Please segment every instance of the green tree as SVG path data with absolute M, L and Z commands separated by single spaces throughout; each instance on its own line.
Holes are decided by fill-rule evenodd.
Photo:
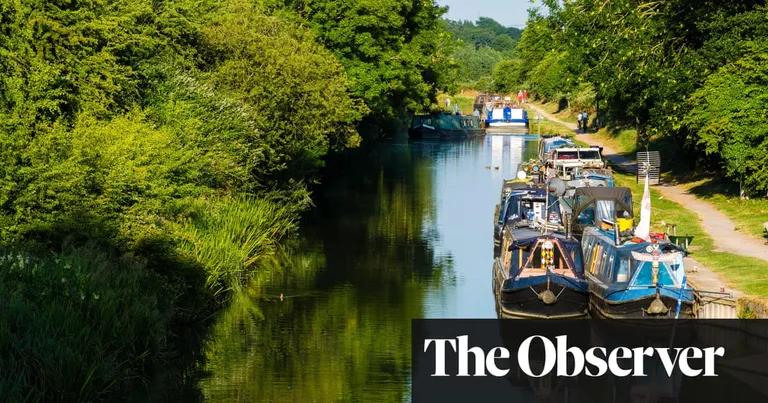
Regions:
M 741 183 L 746 191 L 763 193 L 768 190 L 768 127 L 764 124 L 768 118 L 765 105 L 768 101 L 768 41 L 743 44 L 747 49 L 744 56 L 726 65 L 707 78 L 705 85 L 694 92 L 689 100 L 691 107 L 685 118 L 686 125 L 695 130 L 698 143 L 703 145 L 707 155 L 715 156 L 721 163 L 727 174 Z
M 319 42 L 333 52 L 341 63 L 351 83 L 351 93 L 357 98 L 362 99 L 370 110 L 369 117 L 381 123 L 405 113 L 423 110 L 436 101 L 437 91 L 448 89 L 450 73 L 449 57 L 453 50 L 449 37 L 440 19 L 447 9 L 438 6 L 432 1 L 402 0 L 355 0 L 347 2 L 323 0 L 296 1 L 292 0 L 272 0 L 267 2 L 272 10 L 287 10 L 299 20 L 307 23 Z

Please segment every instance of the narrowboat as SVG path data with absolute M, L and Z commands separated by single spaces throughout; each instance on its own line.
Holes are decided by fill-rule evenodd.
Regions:
M 562 181 L 563 192 L 558 196 L 574 197 L 576 189 L 590 187 L 613 187 L 615 184 L 612 171 L 609 169 L 596 169 L 574 170 L 570 176 L 569 174 L 570 180 L 563 180 L 556 176 L 551 179 L 552 183 Z
M 575 179 L 579 172 L 590 169 L 598 169 L 602 170 L 607 166 L 601 155 L 601 149 L 598 147 L 563 147 L 553 149 L 545 164 L 547 171 L 548 177 L 557 177 L 567 181 Z
M 485 114 L 485 127 L 491 132 L 495 134 L 529 134 L 529 123 L 528 114 L 524 107 L 514 104 L 508 96 L 502 100 L 498 97 L 494 97 L 486 105 L 484 110 Z
M 430 138 L 434 139 L 451 138 L 474 136 L 484 135 L 485 131 L 478 116 L 468 115 L 456 115 L 449 113 L 432 113 L 434 114 L 416 115 L 413 119 L 408 131 L 409 138 L 415 139 Z
M 537 154 L 541 163 L 546 165 L 552 157 L 552 152 L 556 149 L 562 147 L 576 147 L 576 144 L 570 138 L 562 136 L 542 136 L 539 141 Z
M 556 223 L 560 221 L 559 210 L 555 206 L 556 198 L 544 189 L 525 179 L 518 179 L 514 180 L 506 180 L 503 185 L 500 203 L 496 207 L 494 215 L 494 257 L 499 256 L 503 230 L 507 227 L 520 222 L 527 226 L 546 226 L 554 230 L 559 229 Z M 550 206 L 549 210 L 553 215 L 547 213 L 547 202 Z M 546 223 L 551 218 L 552 223 Z
M 581 248 L 580 244 L 562 233 L 545 234 L 534 228 L 519 228 L 507 227 L 503 235 L 501 255 L 495 259 L 493 270 L 493 286 L 495 295 L 497 312 L 500 318 L 564 319 L 585 317 L 588 313 L 589 299 L 588 285 L 585 280 Z
M 685 281 L 685 272 L 682 248 L 665 241 L 652 240 L 648 242 L 637 239 L 623 241 L 614 230 L 589 227 L 584 230 L 581 241 L 590 295 L 590 310 L 594 317 L 617 319 L 689 319 L 694 317 L 694 291 Z

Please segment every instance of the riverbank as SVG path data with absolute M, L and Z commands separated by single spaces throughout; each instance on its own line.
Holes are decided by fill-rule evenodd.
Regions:
M 698 271 L 710 270 L 722 279 L 722 283 L 728 288 L 733 288 L 737 297 L 741 293 L 755 297 L 751 301 L 763 301 L 768 295 L 768 262 L 758 257 L 750 257 L 732 253 L 715 251 L 720 238 L 706 231 L 703 221 L 697 211 L 686 208 L 679 202 L 668 196 L 668 187 L 652 187 L 652 229 L 663 233 L 668 222 L 678 224 L 678 233 L 694 236 L 691 252 L 692 263 L 698 267 Z M 607 159 L 617 168 L 627 164 L 626 158 L 614 152 L 608 144 L 601 142 L 601 138 L 590 134 L 584 135 L 578 134 L 575 138 L 583 143 L 603 145 Z M 635 175 L 620 172 L 617 176 L 617 184 L 631 188 L 635 202 L 635 209 L 639 208 L 644 186 L 637 183 Z M 576 125 L 561 121 L 538 105 L 530 104 L 531 108 L 540 112 L 554 123 L 558 124 L 574 133 Z

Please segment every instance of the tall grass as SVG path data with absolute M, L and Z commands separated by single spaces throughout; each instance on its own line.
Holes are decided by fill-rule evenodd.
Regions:
M 0 401 L 90 401 L 104 398 L 142 376 L 142 369 L 151 355 L 158 360 L 166 345 L 167 326 L 176 294 L 169 289 L 139 260 L 128 258 L 115 258 L 93 246 L 88 245 L 59 254 L 42 255 L 10 250 L 0 251 L 0 397 Z
M 222 198 L 200 204 L 197 210 L 180 226 L 181 238 L 179 251 L 203 266 L 207 276 L 206 285 L 216 296 L 227 291 L 240 291 L 248 278 L 263 260 L 273 256 L 279 241 L 294 227 L 295 208 L 262 199 L 258 199 L 241 196 L 234 198 Z

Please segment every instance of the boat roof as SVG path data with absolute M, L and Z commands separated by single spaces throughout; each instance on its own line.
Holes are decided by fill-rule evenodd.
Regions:
M 572 198 L 578 202 L 580 198 L 585 200 L 577 205 L 573 209 L 573 215 L 576 217 L 589 206 L 598 200 L 611 200 L 615 202 L 633 218 L 633 214 L 631 190 L 625 187 L 580 187 L 575 190 Z
M 579 146 L 573 146 L 569 147 L 561 147 L 556 149 L 555 151 L 572 151 L 591 150 L 600 151 L 600 147 L 594 146 L 587 146 L 583 147 Z
M 616 246 L 617 251 L 620 256 L 632 256 L 632 252 L 648 254 L 647 248 L 655 244 L 660 246 L 658 247 L 662 253 L 676 252 L 683 252 L 683 249 L 679 246 L 667 241 L 658 241 L 654 243 L 649 241 L 639 242 L 633 242 L 629 241 Z M 614 239 L 611 233 L 594 227 L 590 227 L 584 231 L 587 232 L 593 232 L 598 235 L 602 236 L 604 241 L 614 244 Z
M 521 227 L 508 230 L 514 240 L 513 245 L 524 246 L 532 244 L 541 238 L 553 238 L 566 244 L 579 244 L 578 240 L 571 238 L 566 238 L 565 235 L 559 232 L 551 232 L 545 235 L 540 230 L 527 227 Z
M 531 186 L 531 181 L 527 179 L 522 180 L 516 179 L 509 179 L 504 181 L 503 187 L 504 191 L 521 190 L 530 188 L 531 189 L 536 189 Z
M 558 142 L 569 143 L 575 144 L 571 138 L 562 136 L 555 136 L 553 137 L 543 137 L 542 136 L 541 141 L 545 143 L 554 143 Z
M 628 196 L 631 201 L 631 190 L 626 187 L 582 187 L 575 190 L 574 197 L 580 196 L 587 197 L 591 199 L 597 199 L 601 200 L 614 199 L 623 202 Z

